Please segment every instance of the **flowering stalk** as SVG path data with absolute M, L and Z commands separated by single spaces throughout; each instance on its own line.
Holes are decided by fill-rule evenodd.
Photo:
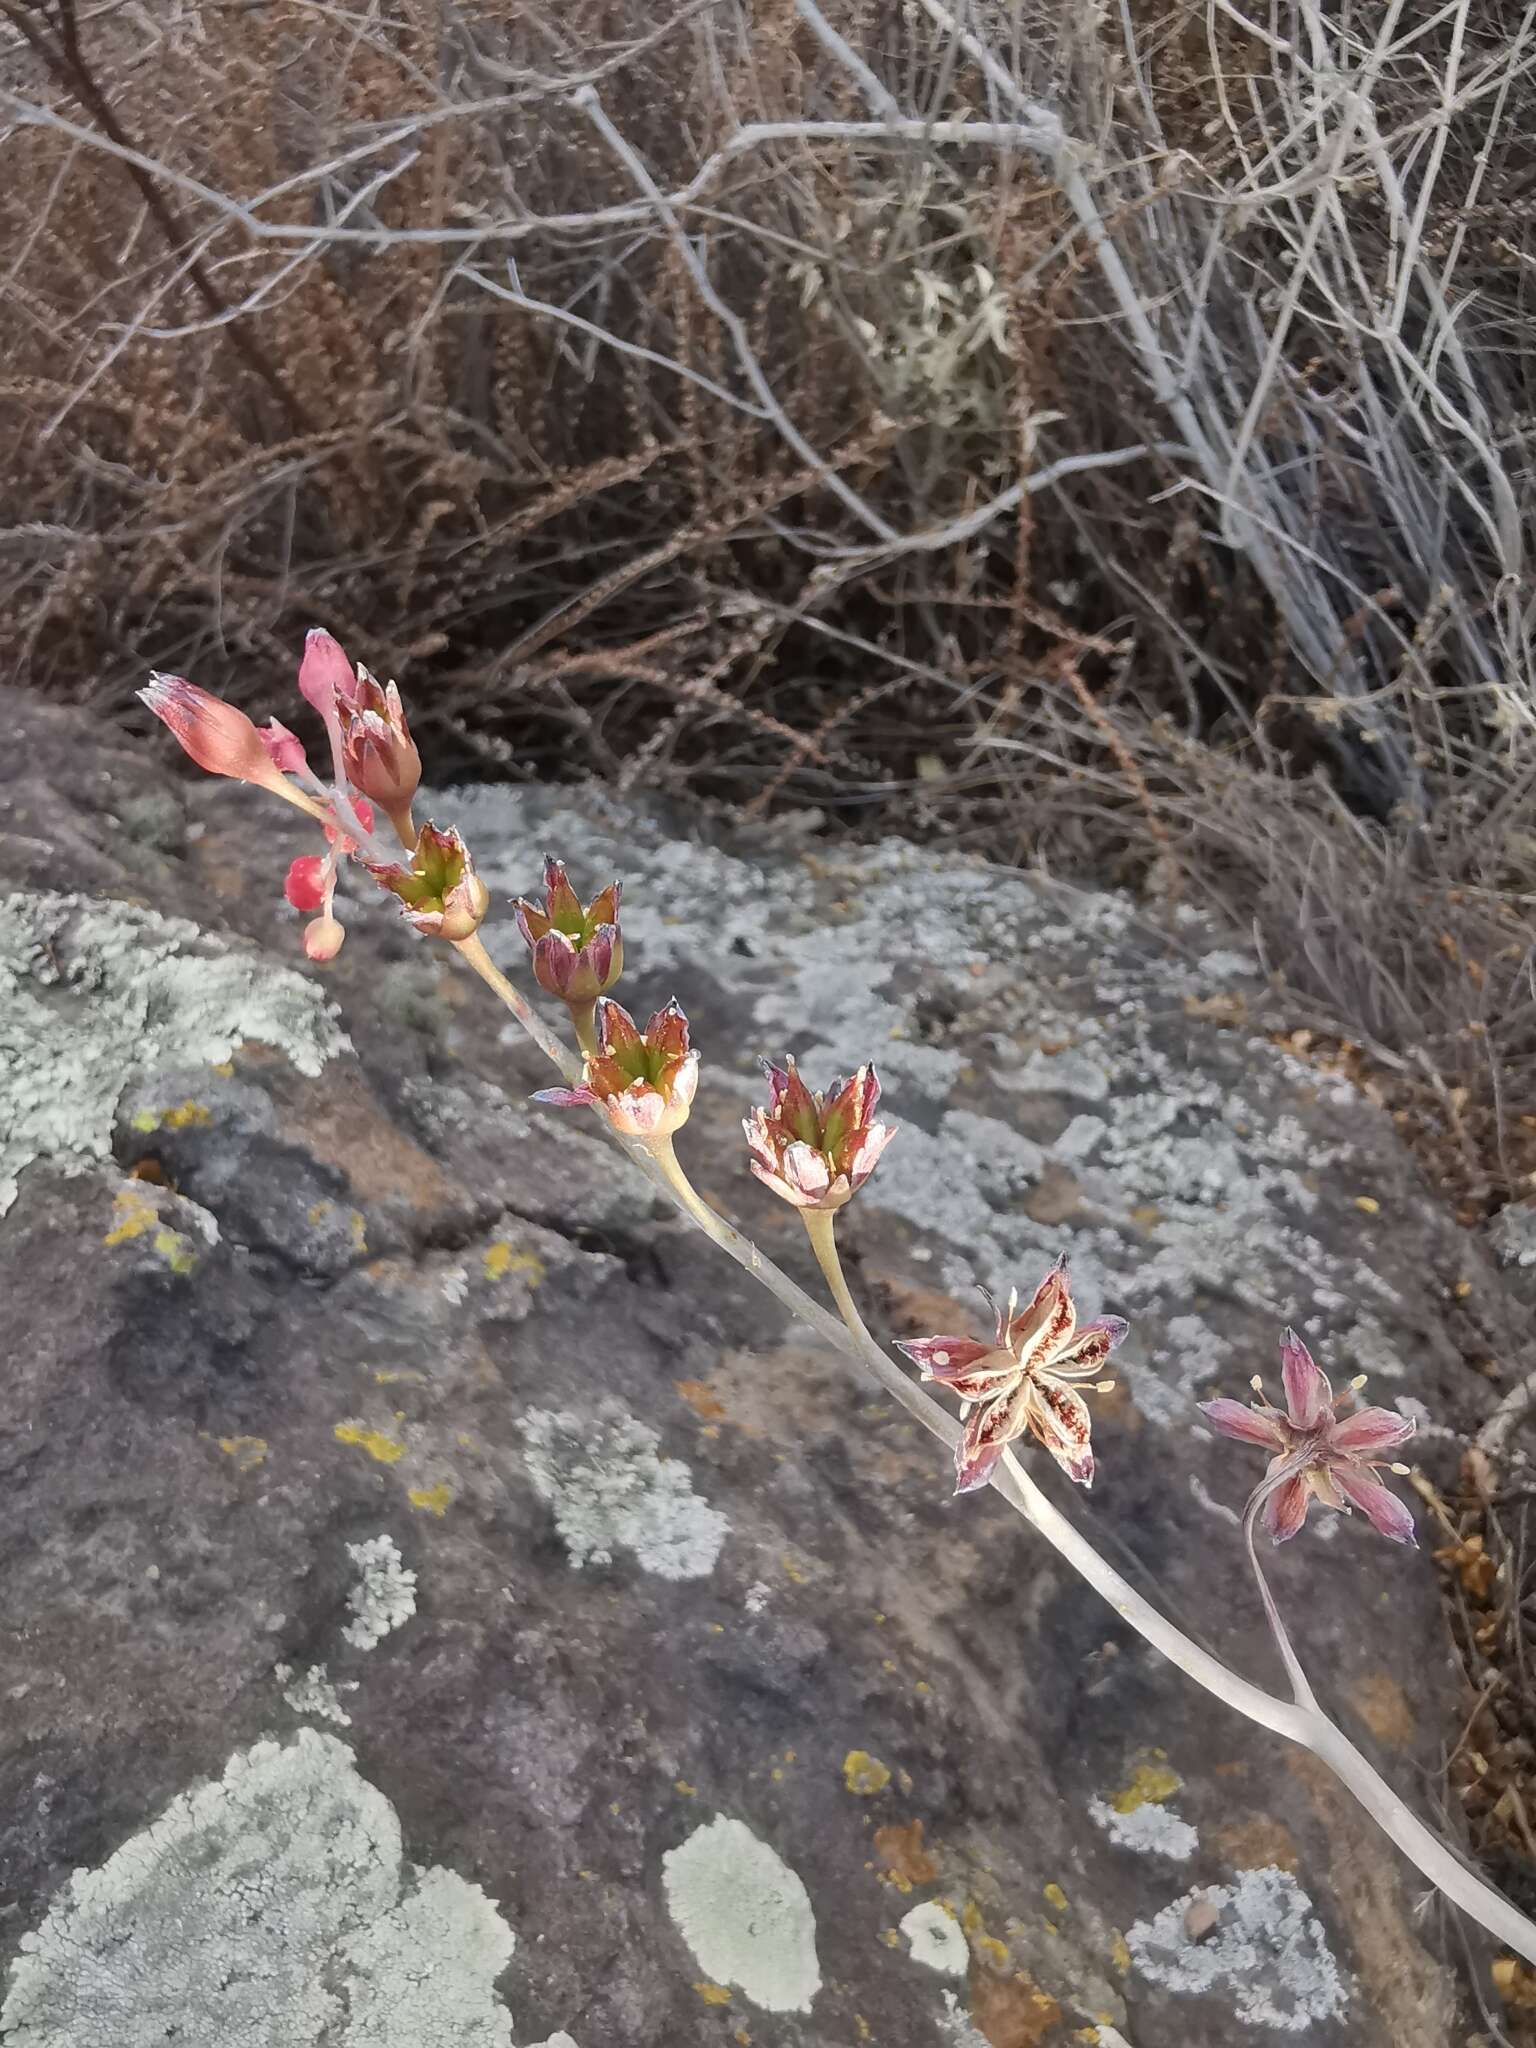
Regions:
M 487 896 L 456 833 L 413 828 L 405 785 L 415 789 L 397 695 L 374 707 L 372 679 L 354 671 L 330 636 L 314 634 L 307 649 L 300 687 L 324 718 L 336 779 L 328 788 L 310 774 L 299 740 L 276 723 L 262 734 L 240 713 L 180 679 L 156 678 L 143 696 L 200 766 L 279 794 L 324 825 L 331 855 L 295 883 L 302 897 L 332 878 L 338 853 L 354 854 L 400 899 L 417 929 L 450 943 L 572 1085 L 551 1098 L 600 1108 L 611 1135 L 684 1215 L 837 1351 L 871 1373 L 892 1399 L 960 1456 L 961 1483 L 990 1483 L 1127 1623 L 1190 1678 L 1244 1716 L 1305 1748 L 1324 1762 L 1425 1876 L 1509 1948 L 1536 1965 L 1536 1928 L 1420 1820 L 1321 1710 L 1290 1645 L 1252 1545 L 1261 1513 L 1278 1541 L 1295 1532 L 1313 1499 L 1340 1510 L 1355 1505 L 1389 1536 L 1412 1535 L 1405 1509 L 1373 1475 L 1403 1424 L 1379 1409 L 1338 1416 L 1326 1380 L 1290 1332 L 1285 1348 L 1286 1411 L 1215 1402 L 1206 1412 L 1216 1428 L 1272 1450 L 1272 1467 L 1249 1501 L 1244 1537 L 1293 1692 L 1286 1701 L 1228 1670 L 1134 1589 L 1052 1503 L 1018 1462 L 1011 1443 L 1027 1428 L 1082 1485 L 1092 1476 L 1085 1411 L 1069 1382 L 1096 1368 L 1125 1330 L 1115 1317 L 1078 1327 L 1062 1268 L 1049 1274 L 1021 1316 L 1011 1299 L 990 1347 L 966 1337 L 930 1337 L 905 1347 L 925 1371 L 968 1404 L 965 1427 L 931 1401 L 869 1334 L 843 1275 L 834 1237 L 834 1214 L 855 1192 L 893 1133 L 871 1121 L 879 1086 L 868 1068 L 826 1100 L 811 1095 L 789 1070 L 770 1069 L 772 1103 L 747 1126 L 758 1176 L 798 1208 L 842 1321 L 831 1316 L 698 1195 L 676 1158 L 672 1137 L 691 1107 L 699 1062 L 676 1004 L 656 1013 L 643 1033 L 611 999 L 580 1067 L 491 960 L 478 934 Z M 373 781 L 410 858 L 402 865 L 373 836 L 363 781 Z M 343 726 L 368 710 L 385 730 Z M 567 931 L 573 956 L 589 942 Z
M 1241 1715 L 1311 1752 L 1328 1767 L 1404 1854 L 1434 1886 L 1515 1953 L 1536 1966 L 1536 1926 L 1464 1862 L 1456 1850 L 1424 1823 L 1318 1706 L 1303 1677 L 1298 1695 L 1284 1700 L 1233 1672 L 1151 1604 L 1048 1499 L 1006 1447 L 989 1482 L 1126 1623 L 1193 1681 Z M 768 1259 L 755 1244 L 713 1210 L 693 1188 L 668 1138 L 649 1142 L 629 1140 L 624 1149 L 712 1241 L 835 1349 L 873 1375 L 888 1395 L 953 1451 L 962 1439 L 961 1425 L 940 1409 L 898 1368 L 865 1327 L 845 1283 L 834 1289 L 834 1298 L 848 1301 L 841 1324 Z

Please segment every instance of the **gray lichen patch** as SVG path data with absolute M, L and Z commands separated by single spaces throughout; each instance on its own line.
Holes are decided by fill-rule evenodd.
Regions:
M 557 1528 L 575 1567 L 611 1563 L 617 1550 L 629 1550 L 644 1569 L 669 1580 L 701 1578 L 712 1572 L 730 1525 L 725 1517 L 694 1493 L 690 1471 L 681 1461 L 658 1455 L 659 1435 L 610 1398 L 586 1418 L 569 1411 L 529 1410 L 520 1421 L 530 1477 L 540 1497 L 553 1506 Z
M 0 901 L 0 1214 L 14 1201 L 20 1172 L 39 1159 L 74 1170 L 109 1156 L 114 1119 L 124 1091 L 168 1066 L 183 1068 L 223 1063 L 245 1042 L 275 1047 L 305 1074 L 314 1075 L 348 1044 L 318 986 L 301 974 L 227 945 L 183 919 L 169 919 L 131 905 L 74 895 L 19 893 Z
M 738 1986 L 749 2000 L 767 2010 L 808 2012 L 821 1983 L 811 1902 L 801 1878 L 740 1820 L 718 1815 L 662 1859 L 668 1911 L 701 1970 L 716 1983 Z
M 283 1689 L 283 1700 L 295 1714 L 305 1718 L 322 1719 L 340 1727 L 351 1726 L 351 1718 L 342 1707 L 337 1686 L 329 1678 L 326 1665 L 322 1663 L 295 1675 L 290 1666 L 278 1665 L 274 1674 Z M 355 1682 L 347 1689 L 356 1690 Z
M 367 2048 L 407 2041 L 415 2048 L 511 2048 L 511 2019 L 492 1988 L 513 1950 L 513 1936 L 482 1891 L 447 1870 L 418 1871 L 403 1863 L 399 1822 L 388 1800 L 356 1774 L 352 1752 L 336 1738 L 306 1729 L 287 1747 L 264 1741 L 232 1758 L 221 1780 L 189 1790 L 97 1870 L 77 1872 L 56 1897 L 40 1929 L 24 1938 L 0 2019 L 4 2048 L 157 2048 L 174 2039 L 234 2048 Z
M 359 1575 L 348 1597 L 354 1619 L 342 1628 L 343 1638 L 357 1649 L 369 1651 L 416 1613 L 416 1573 L 405 1568 L 397 1544 L 386 1534 L 347 1546 L 348 1552 Z
M 1344 1982 L 1308 1895 L 1290 1873 L 1273 1866 L 1242 1873 L 1231 1886 L 1207 1886 L 1172 1901 L 1150 1921 L 1133 1926 L 1125 1937 L 1135 1966 L 1151 1980 L 1176 1993 L 1225 1996 L 1243 2022 L 1301 2035 L 1318 2023 L 1341 2016 L 1349 2002 Z M 1198 1903 L 1217 1913 L 1216 1926 L 1200 1940 L 1190 1938 L 1186 1915 Z

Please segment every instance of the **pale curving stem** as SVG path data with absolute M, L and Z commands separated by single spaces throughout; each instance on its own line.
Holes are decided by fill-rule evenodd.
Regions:
M 1423 1822 L 1317 1705 L 1292 1651 L 1287 1663 L 1304 1696 L 1286 1701 L 1241 1677 L 1185 1634 L 1127 1581 L 1053 1504 L 1007 1449 L 990 1483 L 1133 1630 L 1194 1682 L 1242 1716 L 1307 1750 L 1323 1762 L 1425 1878 L 1505 1946 L 1536 1966 L 1536 1925 L 1472 1870 L 1452 1847 Z M 829 1216 L 818 1225 L 803 1211 L 813 1248 L 845 1320 L 832 1316 L 697 1193 L 677 1160 L 670 1138 L 648 1142 L 621 1137 L 603 1117 L 604 1126 L 647 1176 L 703 1233 L 839 1354 L 865 1369 L 905 1411 L 952 1451 L 961 1434 L 959 1422 L 925 1395 L 867 1331 L 843 1275 Z M 573 1078 L 577 1065 L 490 961 L 476 938 L 457 948 L 564 1074 Z

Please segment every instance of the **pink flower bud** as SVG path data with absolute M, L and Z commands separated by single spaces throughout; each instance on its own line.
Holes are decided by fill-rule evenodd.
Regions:
M 284 894 L 288 902 L 299 911 L 309 913 L 320 909 L 326 898 L 326 863 L 320 856 L 301 856 L 291 863 L 284 885 Z
M 165 723 L 185 752 L 205 771 L 262 786 L 288 797 L 294 796 L 254 723 L 240 710 L 183 678 L 157 674 L 137 693 L 150 710 Z
M 353 668 L 340 645 L 330 633 L 321 628 L 311 628 L 306 636 L 305 651 L 299 668 L 298 683 L 301 694 L 323 717 L 351 704 L 356 692 L 356 679 Z
M 404 843 L 414 839 L 410 823 L 411 806 L 421 779 L 420 757 L 408 731 L 398 687 L 392 682 L 382 688 L 366 670 L 358 669 L 355 697 L 342 710 L 343 756 L 345 770 L 352 787 L 385 811 Z
M 325 963 L 335 958 L 345 939 L 345 929 L 333 916 L 325 915 L 312 920 L 305 928 L 303 938 L 304 950 L 308 958 L 316 962 Z
M 473 861 L 460 835 L 452 829 L 441 830 L 429 823 L 421 828 L 409 865 L 364 863 L 380 884 L 400 899 L 405 917 L 420 933 L 458 943 L 474 935 L 489 906 L 489 892 L 474 870 Z
M 518 899 L 514 907 L 519 929 L 530 948 L 535 979 L 549 993 L 572 1005 L 589 1004 L 615 986 L 623 969 L 623 947 L 618 921 L 620 884 L 615 880 L 584 908 L 569 881 L 563 863 L 547 855 L 544 874 L 545 902 L 542 909 L 526 899 Z
M 699 1056 L 690 1046 L 687 1019 L 675 1000 L 652 1016 L 643 1035 L 627 1012 L 610 999 L 602 1001 L 599 1011 L 599 1051 L 585 1059 L 583 1083 L 578 1088 L 541 1091 L 534 1099 L 557 1107 L 599 1106 L 619 1133 L 650 1140 L 668 1137 L 686 1122 L 697 1087 Z
M 752 1173 L 779 1195 L 800 1208 L 830 1211 L 843 1207 L 868 1177 L 896 1129 L 872 1120 L 882 1092 L 873 1065 L 860 1069 L 848 1083 L 836 1082 L 826 1096 L 811 1091 L 801 1079 L 791 1057 L 782 1069 L 764 1061 L 770 1088 L 769 1107 L 755 1109 L 743 1125 L 752 1155 Z

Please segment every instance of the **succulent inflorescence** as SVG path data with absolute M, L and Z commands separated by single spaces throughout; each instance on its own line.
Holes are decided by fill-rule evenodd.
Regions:
M 339 864 L 349 858 L 395 899 L 417 932 L 463 946 L 476 934 L 490 901 L 460 834 L 412 819 L 421 768 L 396 684 L 380 684 L 325 631 L 310 632 L 298 676 L 300 693 L 322 719 L 333 769 L 329 783 L 312 773 L 302 740 L 275 719 L 260 730 L 241 711 L 180 678 L 156 676 L 141 694 L 199 766 L 281 795 L 321 826 L 327 850 L 293 860 L 284 883 L 288 900 L 308 916 L 304 949 L 317 962 L 334 958 L 344 935 L 333 905 Z M 618 879 L 584 903 L 558 857 L 547 855 L 541 902 L 519 897 L 513 908 L 538 987 L 568 1006 L 582 1061 L 573 1084 L 539 1093 L 543 1104 L 597 1109 L 621 1138 L 654 1148 L 664 1162 L 693 1102 L 700 1071 L 686 1016 L 675 999 L 651 1016 L 644 1029 L 610 996 L 625 968 Z M 1112 1315 L 1079 1324 L 1063 1257 L 1020 1311 L 1016 1293 L 998 1310 L 991 1343 L 958 1334 L 909 1340 L 899 1346 L 929 1381 L 959 1398 L 965 1422 L 956 1453 L 958 1493 L 986 1485 L 1010 1445 L 1033 1436 L 1077 1484 L 1090 1486 L 1095 1469 L 1084 1390 L 1106 1392 L 1114 1383 L 1097 1377 L 1128 1326 Z M 1271 1467 L 1251 1499 L 1277 1543 L 1298 1531 L 1313 1500 L 1345 1512 L 1357 1506 L 1384 1535 L 1412 1540 L 1409 1511 L 1375 1476 L 1384 1452 L 1412 1435 L 1412 1423 L 1377 1408 L 1339 1416 L 1328 1382 L 1293 1332 L 1282 1345 L 1286 1408 L 1221 1399 L 1202 1405 L 1217 1431 L 1272 1451 Z M 788 1056 L 781 1066 L 764 1060 L 769 1097 L 743 1120 L 751 1172 L 801 1214 L 835 1291 L 842 1283 L 830 1234 L 833 1219 L 867 1182 L 897 1130 L 875 1116 L 882 1090 L 872 1063 L 817 1093 Z M 386 816 L 400 849 L 376 838 L 376 813 Z

